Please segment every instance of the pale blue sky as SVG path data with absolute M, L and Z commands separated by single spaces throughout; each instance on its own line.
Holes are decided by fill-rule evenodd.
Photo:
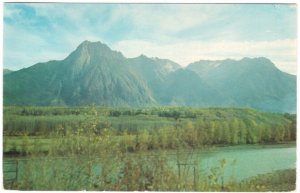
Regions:
M 244 57 L 257 57 L 264 56 L 269 58 L 281 69 L 290 73 L 296 74 L 296 66 L 297 10 L 296 5 L 288 4 L 100 4 L 26 3 L 4 3 L 4 67 L 15 70 L 33 65 L 38 62 L 45 62 L 53 59 L 62 60 L 84 40 L 99 41 L 105 43 L 113 49 L 120 51 L 127 57 L 133 57 L 143 54 L 153 57 L 169 58 L 184 66 L 194 61 L 202 59 L 220 59 L 231 58 L 238 59 Z

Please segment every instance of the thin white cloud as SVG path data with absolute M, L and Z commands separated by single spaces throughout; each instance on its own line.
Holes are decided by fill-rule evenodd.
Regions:
M 12 70 L 18 70 L 18 69 L 31 66 L 39 62 L 46 62 L 50 60 L 59 60 L 64 58 L 75 48 L 75 44 L 71 50 L 60 49 L 57 44 L 53 44 L 53 42 L 49 41 L 43 37 L 39 36 L 32 31 L 32 33 L 28 33 L 26 30 L 21 28 L 17 30 L 11 25 L 7 24 L 4 28 L 4 33 L 9 35 L 5 37 L 4 42 L 5 46 L 4 53 L 4 68 L 8 68 Z
M 186 29 L 200 24 L 203 22 L 208 20 L 212 15 L 207 13 L 201 9 L 193 9 L 192 5 L 182 5 L 180 6 L 176 6 L 171 9 L 173 14 L 166 14 L 166 10 L 160 9 L 150 9 L 145 6 L 144 8 L 132 9 L 128 9 L 126 15 L 130 16 L 134 22 L 136 26 L 146 26 L 150 28 L 156 28 L 165 32 L 170 33 L 175 33 Z M 145 22 L 146 18 L 150 22 Z

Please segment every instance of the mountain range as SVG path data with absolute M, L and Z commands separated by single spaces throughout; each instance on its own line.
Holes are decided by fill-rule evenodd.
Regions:
M 212 61 L 202 60 L 193 63 L 184 68 L 169 59 L 151 58 L 144 55 L 134 58 L 126 58 L 119 52 L 111 50 L 108 46 L 100 42 L 94 42 L 84 41 L 68 56 L 63 60 L 55 60 L 43 63 L 38 63 L 30 67 L 15 71 L 4 70 L 4 105 L 37 105 L 74 106 L 94 104 L 101 106 L 116 106 L 139 107 L 157 106 L 161 105 L 170 106 L 215 107 L 230 107 L 253 108 L 263 111 L 282 112 L 296 112 L 296 76 L 280 71 L 268 58 L 244 58 L 240 60 L 233 60 L 229 59 Z

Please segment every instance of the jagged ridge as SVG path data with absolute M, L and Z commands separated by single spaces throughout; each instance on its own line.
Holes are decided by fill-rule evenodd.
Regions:
M 213 106 L 232 107 L 248 107 L 266 111 L 287 112 L 296 112 L 296 76 L 290 75 L 281 71 L 269 60 L 265 58 L 245 58 L 241 60 L 198 61 L 183 69 L 176 63 L 168 59 L 150 58 L 143 55 L 136 58 L 126 58 L 119 52 L 113 51 L 106 45 L 99 42 L 84 41 L 67 57 L 63 60 L 36 64 L 28 68 L 8 73 L 4 77 L 4 105 L 86 105 L 93 104 L 105 106 L 129 106 L 134 107 L 160 105 L 192 106 L 205 107 Z

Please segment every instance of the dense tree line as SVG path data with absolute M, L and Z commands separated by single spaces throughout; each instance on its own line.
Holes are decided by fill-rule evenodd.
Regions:
M 98 120 L 96 127 L 99 135 L 101 130 L 108 129 L 117 136 L 122 136 L 123 139 L 128 141 L 127 145 L 127 149 L 131 151 L 141 147 L 148 149 L 167 148 L 172 149 L 180 146 L 193 147 L 200 147 L 204 145 L 225 144 L 235 145 L 240 144 L 273 143 L 277 143 L 296 140 L 296 115 L 288 114 L 264 113 L 249 109 L 213 108 L 203 109 L 181 108 L 125 109 L 96 108 L 97 116 L 85 109 L 81 111 L 77 108 L 62 108 L 61 111 L 63 115 L 57 116 L 58 108 L 27 107 L 10 107 L 4 110 L 4 135 L 36 135 L 47 136 L 56 131 L 58 127 L 62 127 L 66 130 L 75 131 L 83 125 L 89 117 L 94 117 Z M 123 127 L 123 123 L 141 119 L 132 129 L 130 123 Z M 145 124 L 149 122 L 148 129 L 142 129 L 141 124 Z M 119 121 L 119 125 L 117 129 L 109 120 L 113 122 Z M 49 115 L 37 115 L 39 111 Z M 160 123 L 164 121 L 170 124 L 167 125 Z M 31 112 L 25 116 L 22 112 Z
M 233 121 L 218 121 L 204 122 L 201 120 L 194 122 L 189 121 L 183 124 L 178 123 L 178 125 L 174 127 L 166 127 L 150 132 L 146 130 L 141 130 L 134 134 L 129 134 L 126 131 L 122 134 L 123 144 L 121 142 L 121 147 L 126 147 L 128 150 L 133 151 L 141 149 L 149 150 L 154 149 L 176 149 L 180 147 L 189 148 L 198 148 L 207 145 L 225 144 L 229 145 L 246 144 L 269 143 L 279 143 L 289 141 L 295 141 L 296 137 L 296 128 L 290 123 L 286 126 L 279 124 L 270 125 L 262 123 L 258 124 L 254 122 L 245 123 L 243 120 L 234 119 Z

